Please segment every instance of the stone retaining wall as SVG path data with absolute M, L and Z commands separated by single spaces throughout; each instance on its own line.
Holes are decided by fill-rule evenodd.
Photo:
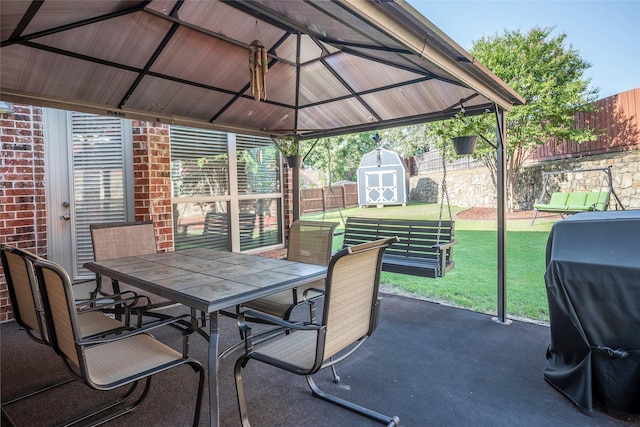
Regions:
M 629 151 L 581 158 L 532 163 L 524 166 L 518 183 L 515 200 L 515 210 L 530 210 L 542 191 L 542 171 L 580 170 L 611 167 L 614 192 L 626 209 L 640 209 L 640 151 Z M 462 207 L 496 207 L 496 190 L 489 171 L 485 166 L 472 169 L 447 172 L 446 184 L 450 204 Z M 605 173 L 597 172 L 580 172 L 550 177 L 548 188 L 554 191 L 596 191 L 607 188 L 606 180 L 603 180 Z M 419 174 L 410 178 L 411 200 L 441 203 L 442 173 Z M 616 198 L 612 195 L 610 209 L 616 209 L 618 204 Z

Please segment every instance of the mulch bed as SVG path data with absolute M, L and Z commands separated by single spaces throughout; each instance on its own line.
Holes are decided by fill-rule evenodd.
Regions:
M 489 208 L 473 207 L 455 214 L 455 217 L 459 219 L 476 220 L 497 220 L 497 208 Z M 525 211 L 521 211 L 507 212 L 506 218 L 512 220 L 533 219 L 534 214 L 534 210 L 529 210 Z M 537 218 L 552 217 L 558 217 L 559 215 L 551 213 L 539 212 Z

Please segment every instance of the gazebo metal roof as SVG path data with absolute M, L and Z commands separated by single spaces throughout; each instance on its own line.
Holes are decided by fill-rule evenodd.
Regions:
M 165 0 L 141 1 L 22 1 L 3 0 L 1 11 L 1 85 L 2 99 L 116 116 L 253 134 L 274 135 L 288 132 L 309 138 L 400 126 L 451 117 L 463 102 L 467 115 L 495 110 L 495 105 L 506 110 L 524 100 L 408 4 L 403 1 L 306 1 L 284 0 L 241 1 L 187 1 Z M 255 39 L 260 39 L 268 51 L 267 100 L 256 102 L 249 89 L 248 46 Z

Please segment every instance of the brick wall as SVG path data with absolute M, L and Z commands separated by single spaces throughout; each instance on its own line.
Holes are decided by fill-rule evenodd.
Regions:
M 0 243 L 14 245 L 42 256 L 46 256 L 46 216 L 44 192 L 44 147 L 42 117 L 42 109 L 37 107 L 14 105 L 13 110 L 0 116 L 0 141 L 1 145 L 0 170 Z M 12 316 L 4 273 L 0 266 L 0 321 L 9 320 Z
M 171 195 L 170 136 L 168 126 L 139 121 L 134 121 L 132 125 L 133 131 L 134 198 L 135 198 L 135 221 L 153 220 L 158 248 L 161 252 L 173 250 L 173 233 Z
M 292 169 L 287 166 L 286 162 L 284 162 L 283 177 L 284 182 L 283 183 L 284 201 L 283 199 L 284 221 L 285 226 L 288 230 L 289 225 L 293 222 L 293 195 L 292 186 L 293 178 Z
M 47 240 L 44 177 L 44 145 L 42 108 L 15 104 L 12 112 L 3 114 L 0 118 L 0 140 L 2 147 L 0 162 L 0 242 L 20 247 L 46 258 Z M 169 131 L 168 126 L 134 121 L 133 130 L 135 221 L 154 220 L 159 251 L 173 250 Z M 4 273 L 0 267 L 0 322 L 11 319 L 13 315 L 9 300 Z

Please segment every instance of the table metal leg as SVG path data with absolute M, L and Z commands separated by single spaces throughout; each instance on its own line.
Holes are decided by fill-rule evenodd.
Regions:
M 209 348 L 208 360 L 209 378 L 210 424 L 213 427 L 219 427 L 219 403 L 218 380 L 219 361 L 218 356 L 219 327 L 218 320 L 218 312 L 211 312 L 210 317 Z

